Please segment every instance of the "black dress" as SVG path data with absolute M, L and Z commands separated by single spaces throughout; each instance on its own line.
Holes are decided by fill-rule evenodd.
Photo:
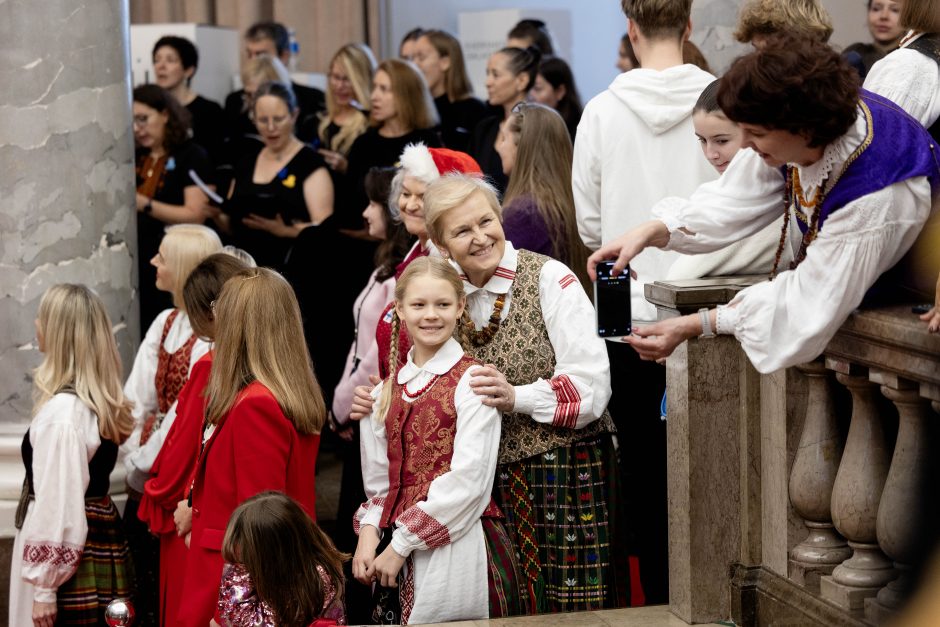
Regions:
M 216 102 L 197 95 L 195 99 L 185 106 L 192 116 L 191 125 L 193 141 L 206 151 L 213 166 L 217 165 L 221 160 L 224 138 L 224 117 L 222 107 Z
M 282 271 L 293 240 L 279 237 L 265 231 L 248 228 L 242 224 L 242 218 L 253 213 L 270 219 L 279 214 L 286 224 L 310 221 L 310 215 L 303 192 L 304 181 L 317 170 L 326 166 L 322 158 L 311 148 L 304 146 L 297 153 L 268 183 L 254 183 L 253 178 L 258 154 L 241 160 L 235 167 L 234 189 L 231 198 L 225 205 L 225 209 L 232 219 L 232 234 L 236 245 L 244 249 L 254 257 L 258 265 Z
M 338 205 L 333 209 L 340 228 L 359 230 L 364 227 L 362 213 L 369 202 L 364 189 L 365 176 L 372 167 L 388 167 L 397 165 L 402 152 L 407 145 L 420 142 L 429 147 L 442 147 L 438 133 L 433 129 L 414 130 L 399 137 L 385 137 L 380 135 L 377 128 L 370 128 L 354 142 L 349 154 L 346 179 L 347 189 L 343 196 L 343 205 Z
M 485 106 L 480 100 L 471 97 L 451 103 L 446 94 L 435 99 L 435 103 L 440 119 L 440 131 L 442 140 L 445 147 L 452 149 L 466 152 L 468 148 L 472 131 L 485 114 Z
M 171 295 L 155 288 L 155 272 L 149 261 L 157 254 L 167 224 L 143 212 L 137 212 L 138 266 L 138 282 L 140 297 L 140 321 L 142 329 L 147 329 L 155 317 L 162 311 L 173 306 Z M 206 182 L 212 181 L 212 167 L 204 149 L 191 141 L 187 141 L 173 151 L 166 161 L 162 173 L 155 169 L 153 176 L 159 176 L 153 200 L 174 205 L 183 205 L 185 188 L 196 185 L 189 175 L 190 169 Z M 136 183 L 139 190 L 146 181 L 149 173 L 144 168 L 147 152 L 137 152 Z
M 509 180 L 503 172 L 501 159 L 495 148 L 496 139 L 499 131 L 499 127 L 503 120 L 503 116 L 489 116 L 484 118 L 478 123 L 473 132 L 468 150 L 469 154 L 477 161 L 486 177 L 490 180 L 497 189 L 500 195 L 504 193 Z

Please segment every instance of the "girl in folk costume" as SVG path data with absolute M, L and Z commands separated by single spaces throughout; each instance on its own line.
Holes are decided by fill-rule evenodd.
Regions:
M 187 224 L 168 227 L 157 254 L 150 261 L 156 269 L 156 288 L 173 294 L 174 308 L 165 310 L 157 316 L 142 341 L 124 389 L 125 396 L 133 403 L 134 432 L 122 448 L 125 454 L 124 464 L 127 471 L 128 497 L 123 520 L 135 565 L 136 587 L 135 603 L 138 619 L 142 623 L 157 623 L 158 542 L 137 516 L 142 490 L 175 414 L 176 399 L 188 378 L 191 368 L 209 349 L 209 344 L 198 339 L 182 306 L 182 287 L 191 270 L 208 255 L 221 250 L 221 243 L 214 231 L 205 226 Z
M 428 185 L 444 174 L 454 172 L 482 176 L 482 172 L 475 160 L 466 153 L 442 148 L 429 148 L 421 143 L 407 145 L 400 157 L 401 169 L 392 188 L 400 191 L 397 202 L 402 222 L 409 233 L 416 236 L 418 240 L 397 267 L 395 277 L 399 277 L 413 260 L 427 255 L 440 256 L 429 237 L 425 224 L 423 197 Z M 379 320 L 376 330 L 376 340 L 379 350 L 379 374 L 383 378 L 389 375 L 385 368 L 391 344 L 390 325 L 393 303 L 389 303 Z M 407 331 L 403 329 L 398 355 L 403 360 L 410 345 Z
M 204 627 L 214 618 L 221 623 L 217 605 L 223 567 L 222 540 L 231 515 L 240 504 L 258 493 L 277 489 L 298 501 L 311 518 L 315 515 L 315 469 L 320 433 L 327 414 L 321 390 L 314 376 L 304 338 L 299 308 L 292 288 L 282 276 L 269 269 L 257 267 L 227 280 L 213 308 L 215 319 L 215 355 L 206 390 L 205 426 L 191 490 L 192 528 L 177 624 L 183 627 Z
M 183 537 L 189 530 L 192 512 L 187 506 L 183 513 L 188 515 L 177 524 L 173 517 L 180 501 L 185 498 L 190 486 L 199 450 L 200 435 L 205 413 L 205 390 L 211 369 L 213 354 L 211 350 L 193 365 L 190 375 L 177 400 L 174 421 L 172 411 L 164 421 L 164 425 L 172 421 L 161 449 L 151 468 L 151 477 L 145 484 L 137 515 L 159 539 L 160 546 L 159 583 L 159 614 L 163 624 L 175 624 L 182 592 L 182 578 L 188 553 Z M 182 291 L 184 303 L 195 336 L 211 342 L 215 334 L 211 305 L 217 298 L 227 280 L 249 267 L 229 254 L 217 253 L 206 258 L 189 274 Z
M 121 366 L 110 321 L 102 302 L 86 286 L 61 284 L 50 287 L 41 300 L 36 326 L 39 350 L 46 356 L 34 375 L 34 418 L 21 444 L 26 473 L 23 498 L 17 511 L 17 532 L 13 547 L 10 592 L 9 621 L 10 627 L 101 624 L 107 604 L 114 598 L 127 596 L 132 588 L 127 571 L 128 548 L 121 530 L 118 512 L 109 496 L 110 474 L 116 462 L 119 444 L 127 438 L 133 428 L 130 407 L 120 388 Z
M 342 563 L 349 559 L 349 555 L 338 552 L 326 535 L 293 499 L 281 493 L 270 491 L 251 497 L 235 510 L 226 530 L 222 551 L 225 561 L 219 597 L 220 613 L 223 627 L 323 627 L 346 624 L 343 602 L 344 580 Z
M 402 321 L 409 330 L 414 345 L 404 366 L 399 368 L 395 341 L 389 358 L 390 377 L 372 391 L 376 409 L 361 427 L 363 477 L 367 498 L 353 520 L 360 539 L 353 562 L 353 574 L 362 583 L 376 582 L 374 619 L 382 623 L 412 624 L 493 617 L 522 613 L 514 552 L 491 494 L 500 434 L 500 414 L 470 390 L 471 372 L 480 366 L 465 354 L 453 335 L 466 303 L 462 283 L 456 272 L 440 259 L 422 258 L 410 264 L 398 281 L 392 325 L 396 333 Z

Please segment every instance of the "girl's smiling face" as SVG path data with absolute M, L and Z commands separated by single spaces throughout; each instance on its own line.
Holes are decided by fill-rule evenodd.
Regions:
M 452 284 L 446 280 L 429 275 L 414 276 L 408 284 L 402 299 L 396 302 L 396 311 L 399 317 L 405 324 L 416 348 L 421 350 L 426 358 L 431 356 L 452 337 L 457 323 L 464 311 L 465 300 L 458 297 Z
M 712 112 L 696 111 L 693 114 L 693 125 L 705 156 L 708 160 L 719 173 L 723 173 L 734 156 L 742 146 L 743 136 L 740 127 L 726 117 L 719 111 Z

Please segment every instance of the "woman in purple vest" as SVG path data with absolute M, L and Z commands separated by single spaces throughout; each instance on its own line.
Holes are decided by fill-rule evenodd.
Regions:
M 802 240 L 789 267 L 776 267 L 771 280 L 742 290 L 728 305 L 634 329 L 634 335 L 624 339 L 645 359 L 664 359 L 683 341 L 698 336 L 734 334 L 758 371 L 765 373 L 808 361 L 819 355 L 852 310 L 856 308 L 879 277 L 897 263 L 913 244 L 928 218 L 933 190 L 940 184 L 940 157 L 923 127 L 888 100 L 859 89 L 857 76 L 849 65 L 824 43 L 770 37 L 764 47 L 738 59 L 722 79 L 717 99 L 727 117 L 741 126 L 745 143 L 720 179 L 702 186 L 688 199 L 666 198 L 653 208 L 654 220 L 644 223 L 601 248 L 588 261 L 590 274 L 600 260 L 616 258 L 615 273 L 649 245 L 691 254 L 713 251 L 756 232 L 786 212 L 777 260 L 787 243 L 786 232 L 791 218 L 801 228 Z

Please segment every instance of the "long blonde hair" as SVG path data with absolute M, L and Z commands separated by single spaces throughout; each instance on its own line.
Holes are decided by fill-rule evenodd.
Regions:
M 205 417 L 212 424 L 217 424 L 234 405 L 240 391 L 254 381 L 260 382 L 273 394 L 284 414 L 301 434 L 319 434 L 325 420 L 326 410 L 321 389 L 314 375 L 304 336 L 298 304 L 292 288 L 282 276 L 267 268 L 253 268 L 240 273 L 227 281 L 215 304 L 215 356 L 207 388 L 208 404 Z
M 578 277 L 586 290 L 591 290 L 591 283 L 586 271 L 586 265 L 589 252 L 579 235 L 570 174 L 572 170 L 572 144 L 565 122 L 557 111 L 541 104 L 525 103 L 514 110 L 507 120 L 505 128 L 518 148 L 504 198 L 504 208 L 518 197 L 529 196 L 534 200 L 536 208 L 550 230 L 554 257 L 569 267 Z
M 222 244 L 218 235 L 211 229 L 203 225 L 189 224 L 175 224 L 167 227 L 161 245 L 166 251 L 163 258 L 173 277 L 173 289 L 172 293 L 174 306 L 184 310 L 184 300 L 182 296 L 183 287 L 190 273 L 202 260 L 212 254 L 221 252 Z
M 79 399 L 97 415 L 100 437 L 120 444 L 127 439 L 134 427 L 130 402 L 124 397 L 122 385 L 122 367 L 108 314 L 102 301 L 86 285 L 58 284 L 49 288 L 42 297 L 37 318 L 44 356 L 42 363 L 34 372 L 33 411 L 34 416 L 43 405 L 57 393 L 65 389 L 72 389 Z
M 395 289 L 395 305 L 403 302 L 409 285 L 415 278 L 425 276 L 446 281 L 453 287 L 457 302 L 465 302 L 466 298 L 463 281 L 453 267 L 441 258 L 431 257 L 420 257 L 410 263 L 396 282 Z M 399 357 L 399 340 L 401 329 L 401 321 L 396 308 L 392 308 L 391 342 L 388 365 L 389 376 L 384 383 L 378 403 L 378 411 L 374 414 L 379 420 L 384 420 L 392 399 L 392 388 L 397 376 Z M 463 316 L 458 322 L 457 327 L 462 345 L 466 346 L 465 335 L 465 325 L 468 318 L 465 310 Z
M 376 61 L 370 48 L 362 43 L 348 43 L 340 48 L 332 58 L 328 67 L 329 72 L 332 72 L 333 65 L 339 63 L 347 74 L 356 99 L 361 107 L 368 107 L 372 85 L 372 75 L 376 67 Z M 346 123 L 342 124 L 339 132 L 333 136 L 327 148 L 347 155 L 356 138 L 367 130 L 369 123 L 368 114 L 354 108 L 353 114 Z M 333 96 L 331 82 L 327 80 L 327 114 L 322 117 L 318 129 L 318 134 L 322 142 L 326 140 L 326 131 L 338 112 Z

